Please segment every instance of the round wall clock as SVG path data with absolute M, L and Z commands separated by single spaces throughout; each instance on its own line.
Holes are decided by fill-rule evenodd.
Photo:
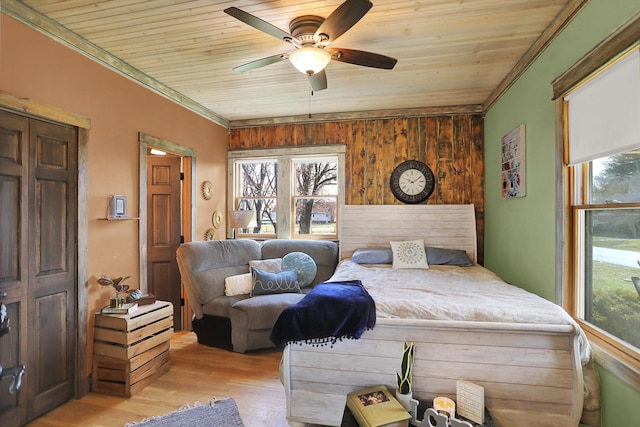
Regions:
M 209 181 L 204 181 L 202 184 L 202 195 L 205 200 L 207 200 L 211 199 L 212 195 L 212 183 Z
M 416 204 L 427 200 L 434 190 L 435 184 L 435 180 L 434 175 L 429 166 L 422 162 L 417 160 L 408 160 L 397 166 L 392 173 L 390 179 L 390 188 L 395 197 L 401 202 L 409 204 Z
M 215 210 L 212 216 L 212 224 L 215 229 L 217 229 L 220 227 L 222 220 L 222 214 L 219 210 Z

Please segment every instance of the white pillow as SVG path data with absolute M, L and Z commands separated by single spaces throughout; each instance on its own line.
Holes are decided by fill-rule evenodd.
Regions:
M 225 278 L 225 296 L 232 296 L 244 294 L 250 294 L 253 287 L 252 274 L 250 273 L 243 274 L 232 276 Z
M 282 271 L 281 266 L 282 258 L 272 258 L 274 259 L 255 260 L 249 261 L 250 268 L 257 268 L 263 271 L 274 273 L 278 273 Z
M 403 269 L 428 269 L 429 267 L 427 260 L 425 247 L 424 246 L 424 240 L 419 240 L 395 242 L 390 242 L 393 254 L 393 263 L 392 268 Z

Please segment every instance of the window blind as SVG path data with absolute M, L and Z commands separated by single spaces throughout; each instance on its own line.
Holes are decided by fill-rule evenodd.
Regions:
M 583 85 L 564 98 L 568 101 L 569 157 L 569 164 L 573 165 L 640 147 L 640 48 L 637 46 Z

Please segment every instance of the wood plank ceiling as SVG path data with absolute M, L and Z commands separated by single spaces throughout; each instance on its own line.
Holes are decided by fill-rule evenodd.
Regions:
M 231 1 L 199 0 L 113 0 L 3 0 L 3 11 L 26 21 L 44 21 L 39 25 L 65 35 L 68 29 L 76 35 L 71 43 L 94 56 L 182 102 L 227 125 L 240 125 L 270 118 L 344 113 L 453 107 L 467 112 L 485 109 L 556 32 L 586 1 L 570 0 L 387 0 L 373 1 L 373 7 L 360 21 L 329 46 L 370 51 L 397 58 L 398 62 L 394 70 L 380 70 L 332 61 L 327 67 L 328 89 L 311 94 L 307 78 L 286 61 L 243 73 L 232 71 L 234 67 L 268 56 L 292 51 L 294 47 L 224 14 L 224 8 L 235 6 L 289 32 L 289 22 L 297 16 L 311 14 L 327 17 L 342 0 L 305 2 L 300 0 L 253 0 Z

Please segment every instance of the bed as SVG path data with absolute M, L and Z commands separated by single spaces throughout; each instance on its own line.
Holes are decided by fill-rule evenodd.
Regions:
M 581 418 L 594 426 L 599 425 L 599 389 L 586 338 L 572 319 L 558 306 L 504 282 L 492 273 L 477 264 L 476 224 L 474 205 L 345 205 L 340 208 L 340 264 L 331 280 L 360 280 L 376 302 L 377 324 L 356 340 L 340 340 L 331 345 L 318 346 L 301 341 L 285 345 L 281 366 L 281 375 L 286 395 L 288 423 L 292 426 L 301 426 L 307 423 L 331 426 L 340 426 L 348 392 L 380 384 L 395 390 L 395 373 L 399 369 L 403 341 L 415 342 L 413 397 L 427 402 L 437 396 L 455 397 L 457 379 L 465 379 L 485 387 L 485 403 L 498 427 L 578 426 Z M 432 266 L 426 272 L 393 269 L 388 265 L 356 264 L 351 258 L 356 249 L 389 246 L 389 242 L 423 239 L 427 246 L 448 249 L 463 249 L 474 263 L 472 267 Z M 435 300 L 439 302 L 431 309 L 424 303 L 411 311 L 400 309 L 407 300 Z M 427 273 L 443 284 L 422 284 L 422 273 Z M 487 289 L 489 294 L 471 294 L 470 289 Z M 471 301 L 471 309 L 465 308 L 464 299 Z

